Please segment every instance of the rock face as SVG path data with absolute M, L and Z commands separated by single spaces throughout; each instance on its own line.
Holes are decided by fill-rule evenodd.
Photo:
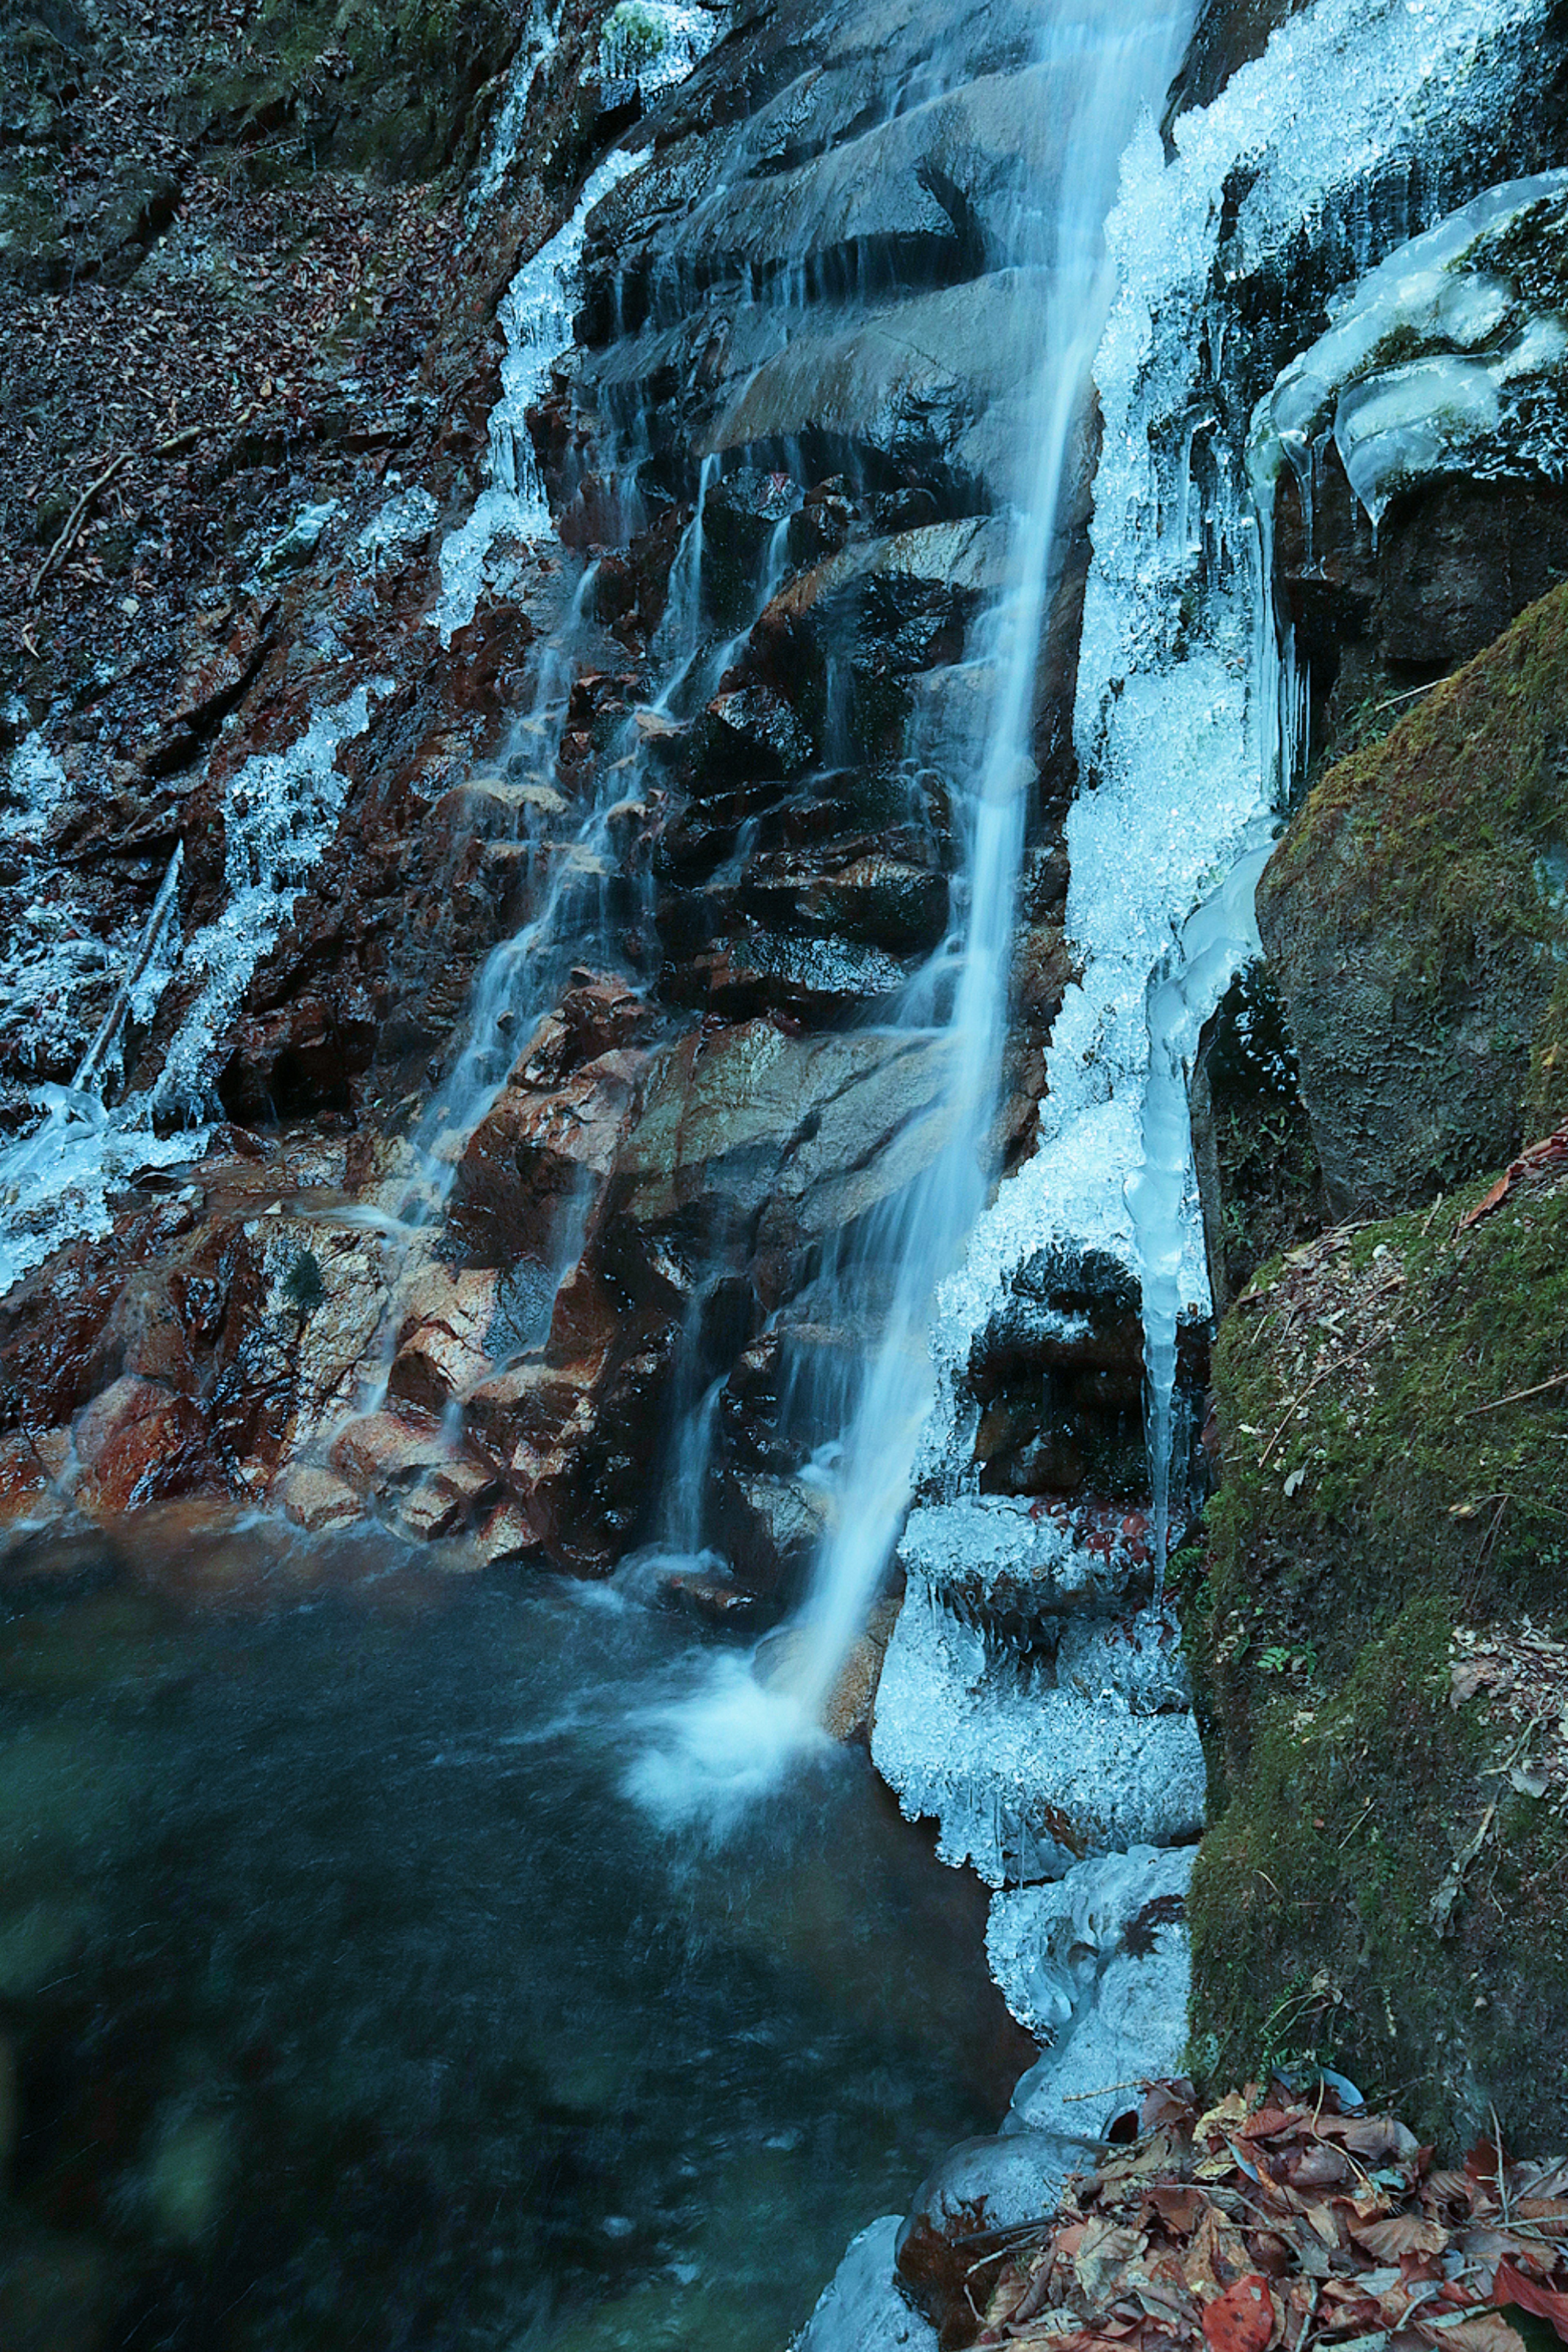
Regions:
M 726 1544 L 741 1606 L 787 1607 L 824 1524 L 807 1457 L 836 1433 L 889 1274 L 887 1207 L 942 1147 L 941 1046 L 874 1025 L 954 921 L 952 787 L 984 721 L 972 625 L 1005 579 L 1019 388 L 1031 371 L 1043 285 L 1000 265 L 1021 187 L 1056 173 L 1062 91 L 1031 55 L 1029 11 L 974 4 L 946 26 L 941 100 L 868 124 L 869 96 L 922 68 L 930 26 L 902 0 L 874 11 L 784 1 L 757 9 L 635 135 L 641 162 L 588 216 L 575 348 L 521 420 L 559 526 L 558 542 L 489 555 L 487 590 L 447 650 L 439 530 L 470 503 L 493 375 L 452 353 L 509 262 L 563 224 L 591 135 L 599 10 L 564 11 L 549 68 L 514 80 L 523 160 L 485 167 L 502 197 L 445 230 L 458 284 L 450 334 L 423 362 L 433 438 L 374 444 L 362 478 L 326 472 L 248 552 L 244 589 L 194 630 L 154 730 L 107 794 L 87 749 L 22 735 L 14 790 L 32 794 L 9 882 L 22 904 L 66 849 L 130 864 L 137 926 L 177 845 L 169 928 L 144 942 L 142 999 L 112 1023 L 110 1097 L 184 1117 L 216 1097 L 233 1126 L 210 1147 L 186 1225 L 165 1236 L 147 1191 L 93 1200 L 102 1237 L 37 1273 L 11 1319 L 9 1429 L 52 1445 L 113 1381 L 156 1383 L 174 1491 L 222 1490 L 326 1528 L 362 1509 L 417 1538 L 468 1537 L 595 1573 L 655 1533 L 674 1433 L 707 1392 L 710 1522 L 684 1531 Z M 1062 939 L 1072 652 L 1086 543 L 1086 438 L 1034 730 L 1039 772 L 1001 1150 L 1024 1152 L 1068 961 Z M 285 100 L 335 171 L 396 128 L 392 170 L 424 173 L 447 80 L 463 156 L 500 119 L 495 26 L 480 8 L 434 27 L 440 73 L 405 105 L 409 38 L 373 40 L 370 18 Z M 71 908 L 105 942 L 10 1068 L 18 1118 L 26 1085 L 68 1082 L 140 949 L 115 895 L 90 882 Z M 538 985 L 484 1029 L 474 977 L 505 940 Z M 1055 1479 L 1021 1433 L 998 1474 L 1010 1492 L 1088 1491 L 1098 1468 Z M 111 1486 L 81 1467 L 48 1493 L 58 1507 L 109 1511 Z M 430 1092 L 453 1111 L 437 1141 L 407 1148 Z M 238 138 L 263 93 L 237 82 L 222 135 Z M 260 891 L 243 939 L 228 934 L 237 887 Z M 848 1248 L 868 1269 L 855 1297 L 833 1286 Z M 141 1185 L 134 1129 L 114 1171 Z M 329 684 L 336 737 L 314 742 Z M 330 1165 L 298 1147 L 331 1130 Z M 395 446 L 402 488 L 378 479 Z
M 1517 1181 L 1503 1203 L 1468 1223 L 1486 1187 L 1464 1186 L 1444 1208 L 1331 1232 L 1270 1269 L 1230 1312 L 1215 1356 L 1224 1479 L 1209 1510 L 1206 1563 L 1190 1591 L 1187 1620 L 1210 1767 L 1212 1815 L 1192 1888 L 1194 2049 L 1205 2067 L 1227 2075 L 1262 2048 L 1334 2058 L 1362 2088 L 1398 2084 L 1413 2126 L 1452 2145 L 1498 2113 L 1503 2132 L 1553 2140 L 1564 2132 L 1562 1743 L 1554 1700 L 1563 1634 L 1560 1256 L 1567 1196 L 1560 1155 Z
M 1287 592 L 1334 682 L 1318 709 L 1326 753 L 1258 893 L 1268 969 L 1215 1025 L 1194 1108 L 1212 1258 L 1235 1298 L 1218 1336 L 1209 1449 L 1220 1475 L 1202 1540 L 1186 1557 L 1185 1618 L 1210 1777 L 1210 1821 L 1191 1887 L 1194 2059 L 1215 2080 L 1271 2059 L 1341 2064 L 1371 2097 L 1395 2093 L 1421 2135 L 1455 2147 L 1479 2128 L 1550 2139 L 1563 2132 L 1561 1761 L 1551 1698 L 1563 1634 L 1559 1257 L 1563 1203 L 1562 796 L 1568 607 L 1542 568 L 1565 527 L 1562 492 L 1520 460 L 1518 480 L 1474 480 L 1458 469 L 1394 500 L 1373 546 L 1331 467 L 1315 522 L 1317 562 L 1286 544 Z M 1533 280 L 1549 308 L 1561 299 L 1560 272 Z
M 1568 604 L 1559 589 L 1534 606 L 1495 645 L 1448 682 L 1436 686 L 1383 742 L 1356 753 L 1321 782 L 1267 873 L 1258 895 L 1259 924 L 1295 1046 L 1329 1205 L 1335 1213 L 1363 1213 L 1422 1201 L 1512 1155 L 1529 1120 L 1548 1126 L 1561 1097 L 1562 1018 L 1563 782 L 1568 748 Z

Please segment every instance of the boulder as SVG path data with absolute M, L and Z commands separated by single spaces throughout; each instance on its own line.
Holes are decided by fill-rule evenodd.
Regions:
M 388 1377 L 388 1393 L 430 1412 L 439 1414 L 452 1398 L 463 1396 L 495 1369 L 485 1344 L 496 1314 L 500 1276 L 489 1267 L 457 1270 L 438 1262 L 423 1269 L 400 1295 L 402 1315 L 397 1349 Z
M 1545 1128 L 1568 1099 L 1568 990 L 1561 981 L 1568 863 L 1568 589 L 1557 589 L 1529 609 L 1495 646 L 1426 696 L 1384 740 L 1351 756 L 1319 782 L 1265 873 L 1257 893 L 1259 927 L 1300 1064 L 1301 1090 L 1331 1214 L 1363 1214 L 1428 1199 L 1516 1150 L 1528 1123 Z

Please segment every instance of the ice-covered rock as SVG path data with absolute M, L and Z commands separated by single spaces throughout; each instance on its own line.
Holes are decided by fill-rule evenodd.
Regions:
M 1376 528 L 1394 494 L 1442 470 L 1485 474 L 1559 468 L 1568 452 L 1563 413 L 1568 324 L 1561 279 L 1532 269 L 1531 257 L 1560 242 L 1568 211 L 1568 173 L 1555 172 L 1506 183 L 1461 207 L 1436 227 L 1406 243 L 1331 306 L 1330 330 L 1288 367 L 1254 412 L 1247 466 L 1260 505 L 1271 500 L 1281 468 L 1289 462 L 1300 484 L 1310 532 L 1316 470 L 1331 437 L 1352 486 Z
M 299 893 L 333 835 L 351 779 L 338 764 L 339 750 L 367 729 L 373 696 L 387 690 L 378 679 L 318 713 L 303 734 L 284 751 L 256 754 L 228 780 L 224 803 L 226 899 L 220 915 L 180 943 L 173 861 L 146 924 L 130 928 L 118 951 L 130 1009 L 145 1019 L 175 975 L 189 983 L 189 1000 L 153 1087 L 110 1106 L 102 1084 L 110 1070 L 103 1023 L 68 1087 L 51 1083 L 35 1091 L 43 1121 L 0 1154 L 0 1293 L 70 1236 L 109 1230 L 108 1192 L 140 1169 L 169 1165 L 195 1156 L 204 1146 L 212 1083 L 228 1024 L 260 960 L 280 934 Z
M 500 397 L 490 414 L 488 430 L 488 482 L 465 522 L 444 540 L 440 553 L 441 595 L 431 616 L 445 645 L 472 620 L 481 596 L 496 582 L 497 543 L 505 540 L 526 546 L 549 535 L 553 525 L 528 424 L 528 412 L 543 398 L 552 364 L 570 343 L 586 222 L 595 206 L 641 159 L 625 150 L 614 150 L 591 175 L 572 215 L 553 236 L 517 271 L 498 312 L 504 338 Z
M 938 2336 L 929 2321 L 912 2306 L 899 2285 L 894 2266 L 895 2249 L 901 2224 L 900 2216 L 891 2214 L 870 2223 L 852 2242 L 796 2341 L 793 2352 L 935 2352 Z
M 884 1662 L 873 1731 L 872 1758 L 909 1817 L 938 1820 L 938 1854 L 952 1864 L 969 1861 L 991 1886 L 1061 1874 L 1084 1854 L 1195 1837 L 1203 1824 L 1205 1774 L 1178 1654 L 1167 1646 L 1168 1629 L 1147 1611 L 1122 1628 L 1091 1621 L 1071 1622 L 1054 1658 L 1022 1657 L 990 1646 L 983 1633 L 962 1622 L 918 1579 L 912 1578 Z
M 1058 1883 L 998 1894 L 993 1900 L 986 1945 L 992 1972 L 1019 2022 L 1051 2045 L 1017 2085 L 1008 2124 L 1091 2141 L 1100 2137 L 1142 2079 L 1177 2073 L 1186 2037 L 1188 1950 L 1184 1907 L 1196 1847 L 1138 1847 L 1076 1865 Z

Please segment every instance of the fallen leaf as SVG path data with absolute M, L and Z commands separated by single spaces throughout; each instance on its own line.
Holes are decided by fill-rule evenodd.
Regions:
M 1155 2210 L 1172 2231 L 1184 2237 L 1190 2235 L 1196 2228 L 1206 2201 L 1196 2185 L 1163 2183 L 1149 2188 L 1145 2192 L 1145 2203 Z
M 1498 2266 L 1493 2291 L 1500 2301 L 1514 2305 L 1549 2322 L 1560 2339 L 1568 2343 L 1568 2295 L 1526 2277 L 1512 2261 L 1505 2259 Z
M 1256 2272 L 1237 2280 L 1232 2286 L 1205 2308 L 1202 2326 L 1205 2341 L 1214 2352 L 1267 2352 L 1279 2331 L 1279 2316 L 1265 2278 Z
M 1412 2253 L 1433 2254 L 1442 2252 L 1448 2242 L 1448 2233 L 1440 2223 L 1406 2212 L 1371 2221 L 1352 2223 L 1351 2236 L 1380 2263 L 1392 2263 Z
M 1522 2338 L 1498 2312 L 1458 2314 L 1451 2319 L 1429 2319 L 1425 2313 L 1413 2315 L 1412 2326 L 1428 2345 L 1443 2347 L 1443 2352 L 1526 2352 Z

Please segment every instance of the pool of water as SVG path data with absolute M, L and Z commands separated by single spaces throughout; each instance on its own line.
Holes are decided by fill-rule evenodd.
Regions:
M 993 2128 L 1028 2052 L 984 1972 L 982 1890 L 937 1864 L 855 1749 L 825 1752 L 727 1829 L 661 1827 L 631 1795 L 663 1713 L 711 1676 L 711 1658 L 688 1627 L 608 1589 L 447 1578 L 382 1565 L 301 1601 L 208 1573 L 201 1606 L 117 1562 L 78 1559 L 66 1586 L 14 1591 L 0 1634 L 0 2152 L 9 2162 L 0 2234 L 0 2338 L 43 2352 L 531 2348 L 784 2347 L 858 2228 L 907 2204 L 922 2174 L 954 2138 Z

